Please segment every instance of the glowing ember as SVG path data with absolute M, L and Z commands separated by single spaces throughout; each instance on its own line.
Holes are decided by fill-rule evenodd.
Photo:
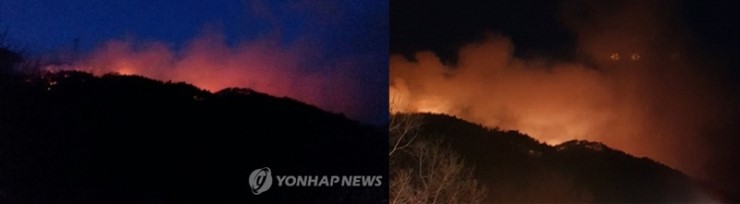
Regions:
M 620 58 L 620 57 L 619 53 L 614 53 L 610 55 L 610 59 L 614 61 L 618 61 Z

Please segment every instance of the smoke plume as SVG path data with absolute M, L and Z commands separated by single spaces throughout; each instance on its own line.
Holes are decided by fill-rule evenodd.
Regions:
M 720 93 L 713 89 L 709 76 L 702 71 L 710 66 L 692 53 L 690 44 L 680 24 L 670 20 L 672 8 L 669 3 L 637 1 L 601 2 L 582 1 L 563 5 L 562 21 L 577 37 L 576 59 L 564 62 L 545 57 L 525 59 L 512 56 L 515 47 L 505 35 L 489 34 L 485 40 L 469 44 L 459 49 L 457 65 L 446 65 L 432 52 L 418 52 L 413 60 L 398 56 L 390 56 L 390 95 L 393 112 L 430 112 L 450 114 L 488 126 L 521 131 L 541 141 L 555 145 L 574 138 L 598 141 L 637 156 L 647 156 L 698 177 L 707 176 L 706 162 L 710 156 L 707 145 L 700 142 L 707 126 L 718 119 L 718 107 L 724 106 L 719 99 Z

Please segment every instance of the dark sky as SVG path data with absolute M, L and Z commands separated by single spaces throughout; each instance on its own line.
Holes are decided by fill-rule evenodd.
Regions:
M 464 2 L 440 0 L 425 1 L 408 0 L 406 1 L 391 1 L 390 48 L 392 53 L 409 54 L 421 50 L 431 50 L 441 55 L 446 60 L 454 61 L 456 49 L 467 43 L 482 39 L 486 31 L 501 33 L 511 38 L 516 46 L 515 55 L 526 58 L 537 55 L 567 59 L 573 57 L 575 34 L 564 24 L 561 12 L 565 3 L 574 1 L 504 0 L 495 1 L 469 0 Z M 699 1 L 673 1 L 679 8 L 677 19 L 689 32 L 705 52 L 710 52 L 728 58 L 737 58 L 740 54 L 740 24 L 735 22 L 740 16 L 736 10 L 740 7 L 740 3 L 728 1 L 709 2 Z
M 386 88 L 387 81 L 388 19 L 387 11 L 388 2 L 356 0 L 344 1 L 334 0 L 317 2 L 311 1 L 234 0 L 230 1 L 169 0 L 159 1 L 139 0 L 113 1 L 65 0 L 58 1 L 38 0 L 8 0 L 0 2 L 0 27 L 8 31 L 8 40 L 11 45 L 28 53 L 37 54 L 75 50 L 82 53 L 89 52 L 114 39 L 132 39 L 136 42 L 156 42 L 164 45 L 178 53 L 194 39 L 206 33 L 217 33 L 223 35 L 228 46 L 238 47 L 239 43 L 257 41 L 262 38 L 279 39 L 276 46 L 295 47 L 296 42 L 309 42 L 312 56 L 301 64 L 306 72 L 333 72 L 339 69 L 350 69 L 336 64 L 351 64 L 352 79 L 358 86 L 351 92 L 358 93 L 352 103 L 358 103 L 354 107 L 364 107 L 361 113 L 349 113 L 354 118 L 374 123 L 381 123 L 387 119 Z
M 154 2 L 141 0 L 127 1 L 83 1 L 79 0 L 61 1 L 5 1 L 1 4 L 3 24 L 9 29 L 11 37 L 20 41 L 25 46 L 30 47 L 34 50 L 48 50 L 66 46 L 71 47 L 75 39 L 79 37 L 82 48 L 87 49 L 107 40 L 129 34 L 145 39 L 166 40 L 175 44 L 181 44 L 188 40 L 198 33 L 201 28 L 209 25 L 220 26 L 230 39 L 243 38 L 250 38 L 270 30 L 270 24 L 264 20 L 252 16 L 246 12 L 249 5 L 236 1 L 207 2 L 199 1 L 158 1 Z
M 472 41 L 482 40 L 486 31 L 493 31 L 502 32 L 511 37 L 519 49 L 528 52 L 543 52 L 552 53 L 568 50 L 568 46 L 573 43 L 573 36 L 559 23 L 558 14 L 558 3 L 554 1 L 532 1 L 528 0 L 520 1 L 468 1 L 464 3 L 456 3 L 456 1 L 442 1 L 437 0 L 423 2 L 419 1 L 391 1 L 391 52 L 396 53 L 409 54 L 419 50 L 432 50 L 443 56 L 444 60 L 455 60 L 455 53 L 457 48 Z
M 458 65 L 458 51 L 466 45 L 484 42 L 483 48 L 467 47 L 468 57 L 474 52 L 503 41 L 512 43 L 513 51 L 511 59 L 533 68 L 555 69 L 547 63 L 583 67 L 601 72 L 608 80 L 602 84 L 619 84 L 615 96 L 638 95 L 646 98 L 634 97 L 641 109 L 632 113 L 648 120 L 643 126 L 656 129 L 655 135 L 637 135 L 626 138 L 605 138 L 605 140 L 620 141 L 618 148 L 633 150 L 628 144 L 651 143 L 652 150 L 643 149 L 637 152 L 675 152 L 671 153 L 651 154 L 659 161 L 680 169 L 740 198 L 740 151 L 739 127 L 740 109 L 737 105 L 740 101 L 740 60 L 740 11 L 740 2 L 732 1 L 591 1 L 569 0 L 561 1 L 515 0 L 488 1 L 478 0 L 457 1 L 435 0 L 398 0 L 390 3 L 390 55 L 400 55 L 412 61 L 419 51 L 433 51 L 447 70 L 445 77 L 431 78 L 427 76 L 413 77 L 404 74 L 422 71 L 398 70 L 398 77 L 405 79 L 404 88 L 411 87 L 411 80 L 443 80 L 434 86 L 423 85 L 415 90 L 432 93 L 434 89 L 451 91 L 436 97 L 450 95 L 462 98 L 455 86 L 465 87 L 465 92 L 477 92 L 472 87 L 488 84 L 506 86 L 512 83 L 519 87 L 535 87 L 525 83 L 541 83 L 531 80 L 515 81 L 519 75 L 506 79 L 499 78 L 476 84 L 454 79 L 457 69 L 473 69 L 469 64 Z M 641 64 L 629 69 L 644 68 L 643 70 L 626 71 L 618 70 L 631 64 L 607 65 L 609 55 L 593 56 L 600 48 L 643 49 Z M 498 102 L 492 99 L 476 107 L 475 102 L 467 101 L 456 113 L 472 117 L 471 113 Z M 474 100 L 498 94 L 496 87 L 485 87 Z M 661 65 L 658 61 L 667 59 L 673 51 L 675 60 Z M 421 55 L 422 66 L 434 57 Z M 504 38 L 491 44 L 490 34 Z M 640 87 L 634 95 L 626 87 Z M 558 75 L 545 72 L 537 77 Z M 554 95 L 547 95 L 543 98 L 559 98 Z M 459 71 L 462 78 L 468 72 Z M 392 71 L 391 86 L 395 85 Z M 634 42 L 648 42 L 636 46 Z M 605 57 L 606 61 L 599 61 L 598 57 Z M 558 79 L 569 79 L 569 74 Z M 484 112 L 493 117 L 493 111 Z M 478 118 L 480 122 L 486 124 L 485 119 Z M 643 134 L 650 130 L 635 131 Z M 596 110 L 618 109 L 610 107 Z M 399 67 L 411 65 L 400 63 Z M 521 73 L 537 72 L 529 70 Z M 652 155 L 636 153 L 640 156 Z

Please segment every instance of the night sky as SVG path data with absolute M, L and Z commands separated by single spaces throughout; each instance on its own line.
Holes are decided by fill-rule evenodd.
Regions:
M 93 55 L 110 49 L 110 42 L 123 41 L 133 49 L 128 56 L 144 53 L 152 53 L 146 48 L 153 44 L 165 47 L 167 54 L 173 54 L 178 62 L 191 55 L 185 54 L 199 41 L 217 39 L 216 44 L 223 43 L 223 47 L 215 50 L 235 53 L 236 58 L 247 52 L 241 52 L 240 47 L 267 47 L 268 52 L 279 52 L 279 60 L 295 62 L 291 71 L 296 76 L 283 78 L 279 80 L 291 80 L 307 73 L 316 78 L 323 78 L 320 84 L 330 84 L 335 78 L 351 88 L 341 91 L 322 90 L 327 93 L 348 96 L 331 102 L 295 97 L 332 111 L 345 113 L 352 118 L 371 123 L 380 124 L 387 119 L 386 88 L 387 81 L 388 1 L 324 1 L 317 3 L 310 1 L 155 1 L 134 0 L 130 1 L 96 1 L 74 0 L 53 1 L 25 0 L 11 0 L 0 3 L 0 27 L 7 31 L 9 44 L 13 47 L 35 56 L 42 56 L 61 53 L 82 53 L 89 62 Z M 184 77 L 165 77 L 157 75 L 152 77 L 164 80 L 169 79 L 177 80 Z M 307 86 L 318 89 L 329 89 L 329 85 Z M 275 94 L 293 96 L 292 92 L 284 90 Z M 237 71 L 230 71 L 221 75 L 245 74 Z M 352 74 L 333 74 L 337 72 L 346 72 Z M 134 73 L 147 75 L 148 71 Z M 289 86 L 285 90 L 298 86 Z
M 449 1 L 439 0 L 429 1 L 390 1 L 391 98 L 398 97 L 401 111 L 437 112 L 451 114 L 480 124 L 520 130 L 541 141 L 555 145 L 568 139 L 584 139 L 601 142 L 634 155 L 649 157 L 679 170 L 700 181 L 736 196 L 740 194 L 740 160 L 738 156 L 740 109 L 736 106 L 740 100 L 740 43 L 739 3 L 726 1 L 581 1 L 577 0 L 555 1 Z
M 740 117 L 740 54 L 740 3 L 727 1 L 595 1 L 577 0 L 549 1 L 525 0 L 483 1 L 408 0 L 374 1 L 357 0 L 299 1 L 223 1 L 167 0 L 163 1 L 5 0 L 0 3 L 0 29 L 7 31 L 7 44 L 31 57 L 66 60 L 60 69 L 79 69 L 92 72 L 115 72 L 141 75 L 162 80 L 185 81 L 212 91 L 232 86 L 251 87 L 274 95 L 291 97 L 371 124 L 384 124 L 388 118 L 388 91 L 400 93 L 409 99 L 410 110 L 448 113 L 481 124 L 521 130 L 544 142 L 555 143 L 568 139 L 587 139 L 601 142 L 634 155 L 650 157 L 735 196 L 740 195 L 739 121 Z

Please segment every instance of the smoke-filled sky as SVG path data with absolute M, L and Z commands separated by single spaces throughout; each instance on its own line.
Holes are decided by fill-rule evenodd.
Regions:
M 448 1 L 391 1 L 391 18 L 390 97 L 395 111 L 447 113 L 488 126 L 519 130 L 541 141 L 556 144 L 573 139 L 583 139 L 601 142 L 636 156 L 646 156 L 680 170 L 700 180 L 737 195 L 740 191 L 740 176 L 733 172 L 740 172 L 739 128 L 740 110 L 737 106 L 739 82 L 740 25 L 736 23 L 738 5 L 672 1 L 573 1 Z
M 42 56 L 57 69 L 73 69 L 100 73 L 112 72 L 141 75 L 161 80 L 184 81 L 211 91 L 216 91 L 229 87 L 246 87 L 278 96 L 287 96 L 369 123 L 380 124 L 387 120 L 387 76 L 388 2 L 355 0 L 303 1 L 278 1 L 256 0 L 210 1 L 181 0 L 150 1 L 146 0 L 104 1 L 65 0 L 61 1 L 22 0 L 0 1 L 0 28 L 7 31 L 6 43 L 31 55 Z

